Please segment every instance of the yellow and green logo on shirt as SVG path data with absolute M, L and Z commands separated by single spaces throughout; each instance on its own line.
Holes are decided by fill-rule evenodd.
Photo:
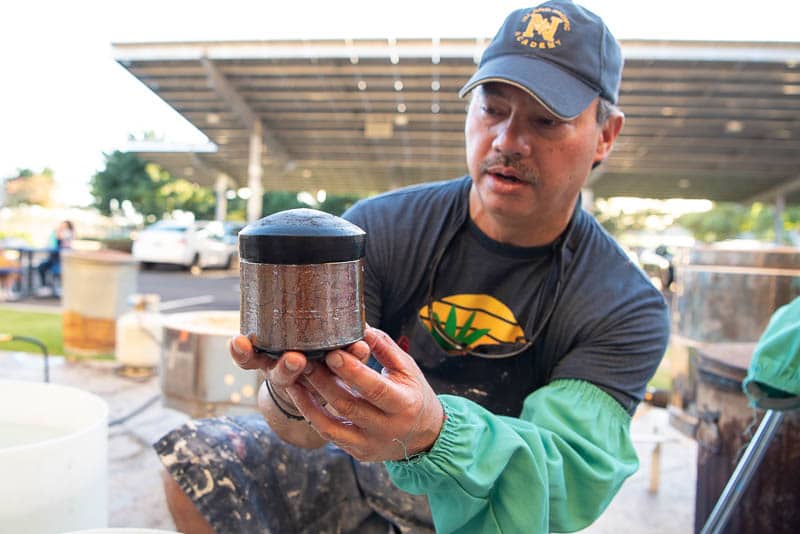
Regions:
M 526 341 L 524 332 L 512 311 L 503 303 L 494 297 L 484 294 L 459 294 L 436 299 L 429 308 L 427 304 L 419 310 L 419 316 L 422 322 L 442 348 L 455 354 L 464 353 L 458 346 L 472 350 L 483 345 L 524 343 Z M 431 321 L 436 321 L 437 329 L 433 329 Z

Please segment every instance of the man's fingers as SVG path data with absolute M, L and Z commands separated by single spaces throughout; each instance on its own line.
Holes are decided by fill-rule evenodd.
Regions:
M 341 373 L 341 379 L 331 372 L 331 368 L 317 363 L 311 372 L 304 375 L 303 380 L 308 381 L 315 391 L 340 415 L 358 426 L 371 425 L 385 416 L 383 408 L 393 408 L 393 404 L 397 404 L 398 395 L 395 390 L 396 386 L 387 379 L 366 366 L 350 354 L 341 350 L 331 352 L 326 356 L 328 362 L 342 358 L 348 362 L 345 369 L 337 369 L 336 373 Z M 387 390 L 390 394 L 384 395 Z
M 298 384 L 288 387 L 286 390 L 295 405 L 324 440 L 334 443 L 347 446 L 351 444 L 362 442 L 364 438 L 362 430 L 347 417 L 333 414 L 320 404 L 317 399 L 302 386 Z
M 326 363 L 328 368 L 345 383 L 356 391 L 365 400 L 382 412 L 391 413 L 403 408 L 405 404 L 405 397 L 399 386 L 386 377 L 367 366 L 348 352 L 337 350 L 326 354 Z
M 386 369 L 396 371 L 407 372 L 409 369 L 409 364 L 413 363 L 413 359 L 407 354 L 393 341 L 389 335 L 380 330 L 371 327 L 366 329 L 364 340 L 368 345 L 372 354 Z
M 313 365 L 308 363 L 304 354 L 296 351 L 286 351 L 272 368 L 269 374 L 269 380 L 274 385 L 282 387 L 286 387 L 296 382 L 303 372 L 307 365 Z
M 355 356 L 364 363 L 368 361 L 371 354 L 370 347 L 364 340 L 360 340 L 350 345 L 346 350 Z
M 274 364 L 274 360 L 265 355 L 260 355 L 255 352 L 249 339 L 245 336 L 241 335 L 236 335 L 229 342 L 229 348 L 230 354 L 235 363 L 241 368 L 250 370 L 261 369 L 267 372 Z

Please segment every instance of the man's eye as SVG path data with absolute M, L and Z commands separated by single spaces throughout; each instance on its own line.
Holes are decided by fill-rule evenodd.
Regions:
M 544 118 L 540 118 L 539 120 L 538 118 L 538 123 L 543 126 L 550 128 L 552 128 L 556 127 L 561 124 L 561 121 L 557 120 L 558 119 Z
M 492 115 L 496 115 L 499 113 L 497 109 L 493 107 L 487 105 L 483 105 L 482 104 L 481 109 L 485 114 Z

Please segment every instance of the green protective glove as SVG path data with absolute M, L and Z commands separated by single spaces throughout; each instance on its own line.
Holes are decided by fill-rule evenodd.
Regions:
M 743 384 L 743 389 L 753 407 L 765 409 L 786 410 L 800 408 L 800 296 L 790 303 L 776 310 L 757 344 Z

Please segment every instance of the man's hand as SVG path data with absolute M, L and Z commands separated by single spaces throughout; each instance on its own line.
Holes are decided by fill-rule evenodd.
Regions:
M 308 389 L 321 406 L 324 402 L 305 378 L 303 373 L 311 371 L 311 365 L 303 353 L 295 351 L 287 351 L 277 360 L 263 353 L 254 352 L 251 341 L 245 336 L 239 335 L 233 337 L 228 344 L 231 357 L 238 366 L 247 370 L 262 370 L 272 386 L 274 392 L 282 403 L 282 407 L 291 409 L 296 412 L 292 400 L 286 391 L 287 387 L 295 385 Z M 370 355 L 370 349 L 366 342 L 360 341 L 353 344 L 346 349 L 361 361 L 366 363 Z M 273 401 L 260 392 L 258 400 L 264 400 L 264 405 Z
M 286 352 L 277 360 L 265 354 L 254 351 L 251 342 L 247 337 L 239 335 L 232 338 L 229 343 L 229 348 L 232 359 L 241 368 L 251 370 L 261 370 L 267 379 L 260 385 L 257 398 L 258 408 L 270 427 L 285 441 L 306 448 L 317 448 L 325 442 L 305 424 L 297 424 L 303 421 L 301 415 L 286 392 L 286 387 L 297 382 L 300 378 L 307 363 L 304 354 L 297 352 Z
M 255 352 L 250 341 L 246 336 L 239 335 L 232 338 L 229 343 L 230 354 L 235 363 L 241 368 L 249 370 L 262 370 L 280 397 L 290 406 L 292 404 L 284 390 L 288 386 L 293 384 L 298 380 L 307 364 L 306 356 L 299 352 L 290 351 L 285 353 L 277 360 L 265 354 Z
M 378 461 L 403 459 L 420 452 L 429 450 L 439 435 L 444 421 L 444 411 L 438 399 L 411 356 L 404 352 L 382 331 L 367 327 L 364 340 L 346 350 L 335 350 L 325 356 L 325 365 L 312 361 L 305 367 L 304 380 L 332 407 L 335 414 L 324 408 L 307 387 L 295 382 L 286 386 L 286 391 L 298 409 L 324 439 L 335 444 L 360 461 Z M 383 372 L 379 373 L 365 365 L 363 352 L 364 345 L 383 366 Z

